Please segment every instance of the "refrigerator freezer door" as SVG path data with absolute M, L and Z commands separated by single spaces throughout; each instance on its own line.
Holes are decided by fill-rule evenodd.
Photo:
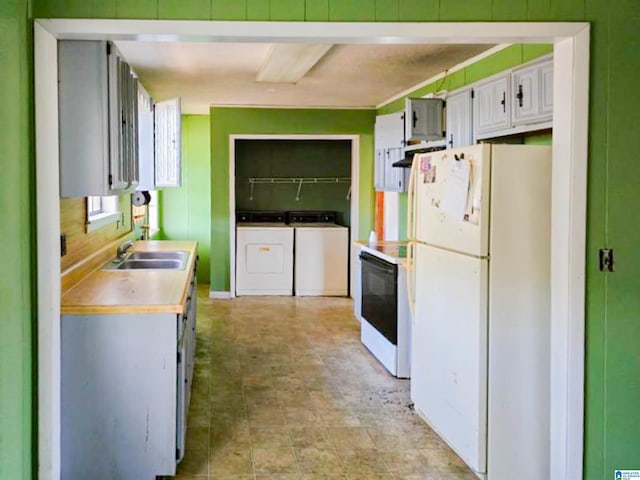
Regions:
M 415 204 L 416 240 L 431 245 L 441 247 L 469 255 L 483 257 L 488 256 L 489 190 L 491 145 L 484 144 L 418 155 L 414 162 L 418 162 L 416 175 Z
M 487 291 L 488 261 L 424 245 L 419 243 L 416 248 L 416 284 L 419 288 L 416 292 L 415 319 L 412 332 L 411 383 L 411 396 L 417 411 L 472 469 L 479 473 L 486 473 L 487 379 Z

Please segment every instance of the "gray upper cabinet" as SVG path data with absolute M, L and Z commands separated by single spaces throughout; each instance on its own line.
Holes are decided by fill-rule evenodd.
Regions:
M 440 140 L 444 138 L 443 117 L 444 100 L 437 98 L 405 98 L 405 139 L 407 142 L 412 141 L 431 141 Z
M 507 74 L 492 79 L 486 82 L 481 83 L 474 87 L 473 118 L 474 128 L 477 135 L 503 130 L 511 126 L 510 103 L 510 88 L 509 75 Z
M 472 89 L 466 89 L 448 97 L 446 101 L 446 134 L 447 148 L 456 148 L 471 145 L 473 141 L 472 108 Z
M 552 119 L 553 99 L 552 61 L 548 59 L 544 61 L 522 68 L 514 69 L 512 73 L 512 100 L 513 126 L 524 125 L 547 121 Z
M 64 40 L 58 42 L 60 191 L 61 197 L 103 196 L 114 195 L 134 190 L 138 183 L 138 132 L 137 81 L 133 73 L 112 43 L 104 41 L 86 41 Z
M 181 113 L 180 98 L 155 103 L 155 187 L 179 187 L 181 183 Z

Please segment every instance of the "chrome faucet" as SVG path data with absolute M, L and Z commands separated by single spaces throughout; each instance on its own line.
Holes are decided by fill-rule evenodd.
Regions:
M 115 263 L 119 263 L 123 262 L 126 256 L 129 249 L 134 247 L 134 243 L 130 240 L 125 240 L 122 244 L 121 243 L 117 249 L 117 253 L 116 258 L 114 261 Z

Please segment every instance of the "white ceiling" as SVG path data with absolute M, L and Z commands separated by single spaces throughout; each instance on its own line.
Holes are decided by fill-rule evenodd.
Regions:
M 197 43 L 116 41 L 122 54 L 138 74 L 142 83 L 156 101 L 181 96 L 183 113 L 208 113 L 210 105 L 303 107 L 373 108 L 391 97 L 488 49 L 494 45 L 469 45 L 459 44 L 437 45 L 334 45 L 328 52 L 297 84 L 261 83 L 256 81 L 257 72 L 265 61 L 272 45 L 263 43 Z

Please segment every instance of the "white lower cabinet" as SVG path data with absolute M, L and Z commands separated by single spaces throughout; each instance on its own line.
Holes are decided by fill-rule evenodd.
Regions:
M 90 478 L 96 480 L 152 480 L 159 476 L 175 475 L 177 465 L 183 455 L 196 343 L 196 281 L 194 275 L 190 284 L 185 314 L 161 313 L 67 315 L 61 316 L 61 470 L 61 478 L 72 480 Z
M 352 248 L 352 295 L 354 310 L 354 316 L 356 320 L 361 321 L 361 304 L 362 290 L 361 267 L 361 262 L 360 255 L 361 249 L 359 245 L 354 245 Z

